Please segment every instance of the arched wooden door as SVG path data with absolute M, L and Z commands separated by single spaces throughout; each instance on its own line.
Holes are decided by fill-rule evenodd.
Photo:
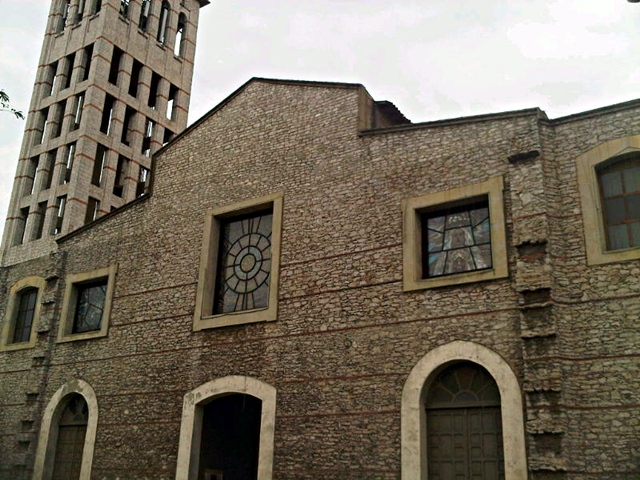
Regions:
M 54 462 L 52 480 L 69 480 L 78 479 L 80 475 L 86 433 L 88 420 L 88 408 L 87 403 L 82 395 L 76 394 L 72 394 L 68 400 L 58 423 L 58 434 Z
M 484 368 L 471 362 L 458 362 L 444 369 L 436 378 L 429 388 L 426 399 L 427 435 L 427 460 L 429 480 L 504 480 L 504 467 L 500 397 L 496 382 Z

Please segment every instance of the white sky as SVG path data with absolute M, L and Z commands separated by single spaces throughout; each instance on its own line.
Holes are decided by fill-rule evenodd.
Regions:
M 434 120 L 540 106 L 552 118 L 640 97 L 640 5 L 621 0 L 484 0 L 472 2 L 445 0 L 214 0 L 201 10 L 190 117 L 192 123 L 253 76 L 362 83 L 376 100 L 391 100 L 413 122 Z M 10 95 L 13 106 L 27 112 L 50 0 L 0 0 L 0 86 Z M 6 113 L 0 113 L 0 231 L 3 227 L 25 123 Z

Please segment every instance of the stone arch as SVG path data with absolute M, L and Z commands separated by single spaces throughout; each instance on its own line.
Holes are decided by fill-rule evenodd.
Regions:
M 527 471 L 523 407 L 521 390 L 516 376 L 506 361 L 494 351 L 476 343 L 463 341 L 455 341 L 436 348 L 425 355 L 414 367 L 406 380 L 402 395 L 401 416 L 401 463 L 403 480 L 427 480 L 426 417 L 424 403 L 429 384 L 441 367 L 456 361 L 470 361 L 484 367 L 496 381 L 500 392 L 504 450 L 505 476 L 506 480 L 523 480 L 527 478 Z
M 33 480 L 46 480 L 51 478 L 58 437 L 58 422 L 65 404 L 64 399 L 75 393 L 81 395 L 87 403 L 89 414 L 83 450 L 80 480 L 90 480 L 98 417 L 98 407 L 97 398 L 93 389 L 86 381 L 75 379 L 70 381 L 57 390 L 47 405 L 42 420 L 35 461 Z
M 274 444 L 275 411 L 276 401 L 276 389 L 272 386 L 254 378 L 242 376 L 227 376 L 206 383 L 187 393 L 184 398 L 176 473 L 176 480 L 189 480 L 197 478 L 197 474 L 202 428 L 203 406 L 212 401 L 216 398 L 231 393 L 238 393 L 250 395 L 262 401 L 257 480 L 268 480 L 272 478 Z

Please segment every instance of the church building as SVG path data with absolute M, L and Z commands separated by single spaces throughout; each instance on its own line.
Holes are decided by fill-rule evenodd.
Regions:
M 410 122 L 390 101 L 374 100 L 361 84 L 252 78 L 189 127 L 187 121 L 199 11 L 208 0 L 53 0 L 0 253 L 0 479 L 355 480 L 638 480 L 640 471 L 640 99 L 551 120 L 538 108 L 419 123 Z

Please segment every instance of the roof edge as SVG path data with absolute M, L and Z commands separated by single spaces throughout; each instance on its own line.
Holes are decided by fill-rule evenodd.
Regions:
M 632 109 L 640 108 L 640 98 L 615 104 L 597 108 L 552 119 L 549 121 L 553 125 L 558 125 L 602 115 L 604 113 L 615 113 Z
M 537 107 L 534 108 L 478 115 L 424 122 L 373 129 L 361 130 L 360 135 L 364 136 L 385 133 L 393 133 L 403 131 L 426 129 L 439 128 L 465 124 L 514 118 L 531 116 L 539 120 L 548 120 L 545 112 Z

